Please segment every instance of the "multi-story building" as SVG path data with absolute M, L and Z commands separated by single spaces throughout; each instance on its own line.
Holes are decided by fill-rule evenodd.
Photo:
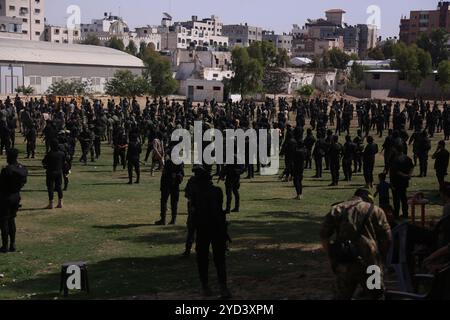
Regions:
M 400 24 L 400 41 L 410 44 L 416 42 L 422 33 L 429 33 L 437 29 L 443 29 L 450 33 L 450 2 L 446 1 L 440 1 L 436 10 L 422 10 L 410 11 L 410 18 L 402 17 Z
M 178 49 L 185 49 L 201 47 L 216 48 L 214 49 L 227 48 L 229 45 L 229 38 L 222 35 L 222 24 L 216 16 L 199 21 L 195 15 L 190 22 L 179 22 L 172 24 L 167 17 L 163 19 L 163 23 L 159 30 L 161 34 L 161 46 L 162 50 L 167 50 L 172 51 Z
M 46 25 L 44 33 L 44 41 L 56 43 L 60 43 L 71 44 L 78 42 L 81 36 L 81 33 L 79 29 L 70 29 L 66 27 L 54 26 L 50 25 Z
M 334 23 L 335 25 L 343 27 L 344 23 L 344 17 L 346 12 L 344 10 L 340 9 L 330 9 L 332 10 L 328 10 L 325 12 L 327 21 Z
M 27 35 L 23 33 L 22 32 L 22 26 L 23 22 L 22 19 L 3 16 L 0 16 L 0 38 L 21 39 L 27 39 Z
M 273 43 L 277 49 L 282 49 L 286 50 L 289 54 L 291 54 L 292 48 L 292 44 L 293 38 L 292 34 L 288 35 L 289 34 L 277 34 L 276 35 L 274 31 L 263 31 L 263 34 L 262 39 L 269 42 Z
M 45 15 L 45 0 L 0 0 L 0 16 L 21 19 L 22 21 L 22 25 L 21 29 L 27 40 L 39 41 L 44 39 Z
M 358 55 L 359 53 L 360 58 L 364 59 L 367 58 L 367 54 L 369 49 L 376 47 L 376 46 L 378 42 L 378 38 L 377 27 L 374 25 L 358 24 L 357 27 L 359 30 L 359 50 Z
M 263 29 L 259 27 L 249 26 L 246 22 L 245 24 L 235 25 L 224 25 L 222 29 L 222 35 L 229 37 L 229 43 L 231 47 L 238 46 L 248 47 L 252 42 L 258 41 L 262 41 Z

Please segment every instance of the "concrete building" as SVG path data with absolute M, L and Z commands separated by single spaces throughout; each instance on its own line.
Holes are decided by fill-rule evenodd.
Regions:
M 3 16 L 0 16 L 0 38 L 18 39 L 22 39 L 24 40 L 28 39 L 28 36 L 22 32 L 22 26 L 23 22 L 22 19 Z
M 332 38 L 326 39 L 304 38 L 297 38 L 293 40 L 292 55 L 296 57 L 307 57 L 311 58 L 315 56 L 319 56 L 332 49 L 336 48 L 343 51 L 344 49 L 344 45 L 343 36 Z
M 206 35 L 217 36 L 222 36 L 222 30 L 223 24 L 216 15 L 212 15 L 211 18 L 206 18 L 199 21 L 198 16 L 192 16 L 192 20 L 185 22 L 179 23 L 184 27 L 191 30 L 197 30 L 202 32 Z
M 252 42 L 259 41 L 263 41 L 263 29 L 259 27 L 249 26 L 246 22 L 245 24 L 235 25 L 224 25 L 221 33 L 229 38 L 229 45 L 232 47 L 239 46 L 248 47 Z
M 439 85 L 437 72 L 435 71 L 424 80 L 419 88 L 415 88 L 402 76 L 400 71 L 396 70 L 366 70 L 364 74 L 364 82 L 363 80 L 364 89 L 360 90 L 347 90 L 348 94 L 361 98 L 367 98 L 386 99 L 394 97 L 412 98 L 417 95 L 426 99 L 449 98 L 450 94 L 442 91 Z
M 344 10 L 340 9 L 330 9 L 332 10 L 328 10 L 325 12 L 327 21 L 328 21 L 335 24 L 335 25 L 340 26 L 342 27 L 344 24 L 344 16 L 346 12 Z
M 45 0 L 0 0 L 0 16 L 22 19 L 22 32 L 26 37 L 29 40 L 39 41 L 44 39 L 45 13 Z
M 180 81 L 179 94 L 186 96 L 190 100 L 196 102 L 202 102 L 205 100 L 209 100 L 214 99 L 221 104 L 224 100 L 224 84 L 220 81 L 213 81 L 198 79 L 188 79 Z
M 32 86 L 36 95 L 44 94 L 53 83 L 63 80 L 68 81 L 87 81 L 90 85 L 92 92 L 97 93 L 103 93 L 106 81 L 114 76 L 115 72 L 119 70 L 130 70 L 136 74 L 141 74 L 144 67 L 143 63 L 140 59 L 123 52 L 105 47 L 82 45 L 59 44 L 55 43 L 5 39 L 0 39 L 0 95 L 13 94 L 18 86 Z
M 60 43 L 71 44 L 78 42 L 81 36 L 81 33 L 79 29 L 70 29 L 66 27 L 54 26 L 50 25 L 46 25 L 44 33 L 44 41 L 56 43 Z
M 263 41 L 267 41 L 273 43 L 277 49 L 283 49 L 287 51 L 289 55 L 291 54 L 292 50 L 292 45 L 293 37 L 292 35 L 284 34 L 277 34 L 276 35 L 274 31 L 263 31 L 263 35 L 262 37 Z
M 359 24 L 358 23 L 357 27 L 359 30 L 359 49 L 358 53 L 360 58 L 364 59 L 368 57 L 367 56 L 368 51 L 376 46 L 378 42 L 378 32 L 377 27 L 373 25 Z
M 416 42 L 422 33 L 429 33 L 437 29 L 443 29 L 450 33 L 450 2 L 445 1 L 440 1 L 436 10 L 420 10 L 410 11 L 410 18 L 402 17 L 400 23 L 400 41 L 410 44 Z
M 202 47 L 213 49 L 227 48 L 229 44 L 228 41 L 228 37 L 224 36 L 214 35 L 211 33 L 202 31 L 195 29 L 188 29 L 180 25 L 176 25 L 170 28 L 169 32 L 161 34 L 161 44 L 162 50 L 167 50 L 172 51 L 178 49 L 184 49 Z

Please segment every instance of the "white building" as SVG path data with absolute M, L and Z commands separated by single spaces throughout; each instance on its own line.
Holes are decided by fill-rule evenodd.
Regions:
M 25 40 L 28 39 L 28 36 L 22 32 L 22 23 L 23 25 L 22 19 L 3 16 L 0 16 L 0 38 L 21 39 Z
M 71 44 L 78 42 L 81 36 L 81 33 L 79 29 L 70 29 L 66 27 L 54 26 L 50 25 L 46 25 L 44 33 L 44 41 L 56 43 L 60 43 Z
M 172 21 L 167 18 L 162 22 L 169 26 L 160 29 L 162 45 L 162 50 L 168 50 L 172 51 L 178 49 L 184 49 L 200 47 L 219 48 L 227 48 L 229 45 L 228 37 L 222 35 L 222 24 L 216 16 L 199 21 L 197 17 L 193 16 L 191 21 L 185 22 L 179 22 L 172 25 Z
M 144 68 L 142 60 L 121 51 L 99 46 L 79 45 L 61 44 L 39 41 L 31 41 L 4 39 L 0 39 L 0 94 L 14 94 L 17 87 L 24 85 L 33 87 L 36 95 L 44 94 L 53 83 L 60 81 L 81 81 L 90 83 L 92 92 L 97 93 L 103 93 L 106 81 L 113 77 L 117 70 L 129 70 L 136 74 L 140 75 Z
M 22 25 L 21 30 L 28 40 L 33 40 L 38 41 L 44 39 L 45 13 L 45 0 L 0 0 L 0 16 L 22 19 Z

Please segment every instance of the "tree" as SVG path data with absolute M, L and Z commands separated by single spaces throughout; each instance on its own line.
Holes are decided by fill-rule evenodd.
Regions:
M 251 58 L 247 49 L 245 48 L 238 47 L 232 50 L 232 68 L 234 72 L 234 76 L 231 80 L 231 89 L 236 92 L 238 92 L 243 96 L 250 93 L 254 93 L 259 91 L 261 87 L 261 81 L 264 73 L 264 69 L 261 63 L 258 59 Z
M 417 41 L 417 45 L 424 50 L 431 54 L 433 66 L 436 67 L 438 66 L 440 62 L 448 59 L 449 55 L 447 48 L 447 43 L 449 39 L 449 35 L 444 29 L 438 29 L 433 31 L 429 34 L 423 33 Z
M 270 67 L 275 65 L 277 61 L 278 52 L 274 44 L 268 41 L 258 41 L 252 43 L 246 50 L 248 51 L 249 57 L 255 59 L 265 68 Z
M 151 90 L 151 86 L 148 80 L 142 76 L 135 75 L 129 70 L 120 70 L 115 73 L 113 78 L 107 81 L 105 87 L 105 91 L 109 96 L 129 97 L 140 96 L 150 92 Z
M 289 80 L 289 74 L 280 68 L 274 67 L 273 68 L 269 68 L 265 70 L 262 81 L 263 87 L 263 92 L 276 95 L 283 93 L 285 90 L 286 84 Z
M 130 40 L 128 46 L 126 48 L 126 52 L 134 56 L 137 56 L 138 52 L 138 49 L 134 41 L 132 40 Z
M 85 40 L 80 43 L 86 45 L 91 45 L 100 46 L 101 44 L 100 39 L 94 34 L 88 34 Z
M 360 83 L 364 80 L 364 67 L 360 64 L 359 64 L 355 61 L 352 66 L 351 69 L 351 75 L 350 73 L 351 82 L 356 85 Z
M 26 87 L 24 86 L 18 86 L 15 91 L 20 94 L 22 94 L 26 96 L 32 95 L 34 91 L 34 88 L 31 86 Z
M 418 46 L 414 44 L 409 46 L 403 43 L 398 43 L 394 48 L 394 57 L 395 59 L 392 64 L 392 67 L 397 68 L 402 74 L 416 89 L 419 88 L 424 79 L 426 79 L 430 74 L 432 70 L 432 59 L 430 54 L 422 49 L 417 47 Z
M 109 47 L 117 50 L 124 51 L 125 49 L 125 47 L 122 39 L 117 38 L 117 37 L 114 36 L 108 41 L 107 46 Z
M 177 89 L 178 85 L 177 81 L 173 78 L 173 74 L 170 63 L 169 61 L 165 59 L 157 52 L 148 47 L 147 48 L 143 55 L 143 59 L 145 63 L 146 67 L 145 76 L 150 82 L 151 86 L 151 93 L 154 97 L 163 96 L 169 95 L 174 93 Z
M 350 60 L 350 56 L 341 50 L 337 48 L 333 48 L 324 54 L 324 67 L 329 67 L 325 65 L 325 60 L 326 58 L 329 62 L 329 66 L 333 67 L 334 68 L 343 70 L 347 68 L 348 63 Z
M 290 60 L 289 55 L 286 49 L 279 49 L 275 60 L 275 65 L 278 67 L 286 68 L 287 67 L 290 65 Z
M 395 45 L 395 43 L 393 40 L 389 39 L 385 41 L 380 45 L 384 56 L 384 59 L 391 59 L 394 57 L 394 53 L 393 49 Z
M 312 85 L 305 85 L 301 87 L 295 92 L 298 94 L 298 95 L 304 98 L 310 98 L 310 97 L 314 92 L 315 89 L 314 88 Z
M 143 61 L 144 57 L 144 56 L 148 47 L 146 42 L 142 41 L 140 44 L 139 49 L 138 57 L 142 59 Z
M 450 90 L 450 62 L 447 60 L 443 60 L 439 65 L 437 70 L 439 79 L 439 84 L 441 88 L 443 95 L 447 95 Z
M 76 81 L 70 81 L 62 80 L 51 84 L 46 93 L 50 95 L 63 96 L 83 96 L 90 93 L 91 89 L 88 82 Z
M 368 51 L 368 57 L 373 60 L 384 60 L 385 58 L 383 51 L 381 47 L 377 46 L 378 47 L 373 48 Z

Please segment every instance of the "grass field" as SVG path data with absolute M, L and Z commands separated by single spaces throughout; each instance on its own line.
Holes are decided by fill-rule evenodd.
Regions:
M 200 299 L 195 256 L 185 260 L 179 256 L 184 250 L 186 211 L 186 200 L 181 196 L 178 225 L 162 227 L 152 225 L 159 217 L 159 176 L 150 177 L 149 168 L 144 168 L 141 185 L 126 185 L 127 175 L 125 171 L 112 172 L 112 149 L 105 143 L 101 160 L 86 167 L 74 162 L 69 190 L 65 195 L 64 210 L 43 211 L 47 203 L 44 172 L 40 164 L 44 148 L 40 145 L 37 160 L 20 159 L 30 172 L 29 181 L 22 194 L 23 206 L 17 219 L 17 253 L 0 256 L 0 299 L 59 299 L 59 275 L 61 263 L 72 261 L 87 261 L 92 294 L 72 293 L 69 298 L 94 299 Z M 333 278 L 324 255 L 320 250 L 318 233 L 322 219 L 331 204 L 349 198 L 357 187 L 363 186 L 363 176 L 357 175 L 351 183 L 342 182 L 339 187 L 328 187 L 331 179 L 327 171 L 322 180 L 311 179 L 315 172 L 307 170 L 305 174 L 305 199 L 301 201 L 293 200 L 295 193 L 292 183 L 279 182 L 278 177 L 257 177 L 253 181 L 243 180 L 241 190 L 241 213 L 230 215 L 230 234 L 233 240 L 227 259 L 230 288 L 236 299 L 328 299 L 332 297 Z M 441 209 L 433 167 L 434 161 L 429 162 L 429 178 L 413 178 L 409 192 L 423 191 L 432 204 L 427 211 L 430 215 L 439 216 Z M 210 271 L 212 287 L 217 289 L 215 271 L 211 263 Z M 376 173 L 382 170 L 382 155 L 378 155 Z M 19 147 L 24 158 L 22 138 L 18 137 Z M 433 140 L 433 153 L 437 143 L 439 136 Z M 186 174 L 191 175 L 190 168 L 186 168 Z M 6 162 L 2 156 L 1 165 Z

